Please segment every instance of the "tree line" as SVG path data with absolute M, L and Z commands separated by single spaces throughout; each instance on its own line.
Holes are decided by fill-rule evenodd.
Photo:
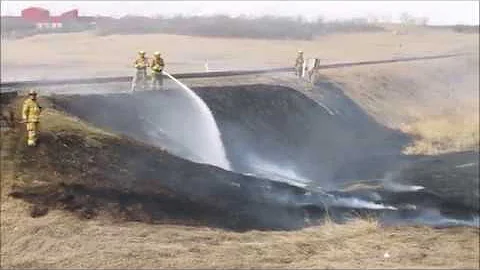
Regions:
M 376 18 L 355 18 L 346 20 L 324 21 L 321 17 L 312 21 L 308 21 L 300 17 L 295 18 L 291 17 L 279 16 L 248 17 L 244 16 L 233 17 L 224 15 L 204 16 L 183 16 L 179 15 L 172 17 L 159 16 L 155 17 L 133 16 L 125 16 L 117 19 L 109 17 L 94 17 L 94 23 L 84 23 L 80 21 L 74 21 L 66 23 L 59 29 L 41 30 L 37 29 L 34 23 L 27 22 L 18 17 L 2 17 L 1 25 L 2 37 L 13 34 L 17 38 L 41 33 L 54 32 L 63 32 L 92 31 L 101 36 L 116 34 L 146 34 L 157 33 L 212 37 L 275 39 L 291 39 L 310 40 L 322 35 L 333 33 L 386 31 Z M 402 25 L 428 25 L 428 18 L 421 17 L 417 18 L 406 13 L 399 17 Z M 467 33 L 478 32 L 478 26 L 453 25 L 439 27 L 452 29 L 453 31 Z
M 214 16 L 192 16 L 188 17 L 182 16 L 177 16 L 169 18 L 161 17 L 152 18 L 137 16 L 126 16 L 118 19 L 108 18 L 97 20 L 97 27 L 96 32 L 98 35 L 121 34 L 137 34 L 156 33 L 175 34 L 195 36 L 220 37 L 255 38 L 272 39 L 299 39 L 310 40 L 317 36 L 334 32 L 379 31 L 385 30 L 377 25 L 371 24 L 365 19 L 355 19 L 329 22 L 325 22 L 320 18 L 314 21 L 307 21 L 301 18 L 297 18 L 276 16 L 266 16 L 254 18 L 250 18 L 242 16 L 237 17 L 233 17 L 222 15 Z

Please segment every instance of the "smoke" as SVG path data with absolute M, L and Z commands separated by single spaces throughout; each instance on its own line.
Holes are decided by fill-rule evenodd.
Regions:
M 448 217 L 441 213 L 439 209 L 431 208 L 425 208 L 418 211 L 411 211 L 409 216 L 404 213 L 398 212 L 385 214 L 382 218 L 382 223 L 389 225 L 389 224 L 402 225 L 423 225 L 440 227 L 463 226 L 476 227 L 480 227 L 480 218 L 478 214 L 471 214 L 466 216 L 460 217 Z
M 424 186 L 416 185 L 408 185 L 396 182 L 395 183 L 395 179 L 397 179 L 401 176 L 400 171 L 388 171 L 390 172 L 386 172 L 385 176 L 382 180 L 381 178 L 381 183 L 384 189 L 388 191 L 397 192 L 414 192 L 422 190 L 426 189 L 425 188 Z
M 337 198 L 330 202 L 330 206 L 342 207 L 353 208 L 365 209 L 380 210 L 397 210 L 397 208 L 392 206 L 385 205 L 381 203 L 376 203 L 367 201 L 357 198 L 351 197 L 353 198 Z
M 385 181 L 383 182 L 384 186 L 383 186 L 385 190 L 396 192 L 406 192 L 419 191 L 425 189 L 425 187 L 416 185 L 406 185 L 392 182 L 388 181 Z
M 252 170 L 248 174 L 269 179 L 275 181 L 284 182 L 294 186 L 305 187 L 309 185 L 312 181 L 301 176 L 300 176 L 293 164 L 284 164 L 282 165 L 273 163 L 261 158 L 253 153 L 246 153 L 246 158 L 251 166 L 248 168 Z

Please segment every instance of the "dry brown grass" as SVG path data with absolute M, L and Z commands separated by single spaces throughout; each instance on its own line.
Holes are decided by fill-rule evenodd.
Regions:
M 405 153 L 416 154 L 434 154 L 455 151 L 478 149 L 480 128 L 478 112 L 480 108 L 478 72 L 478 54 L 468 57 L 417 62 L 365 67 L 355 67 L 338 70 L 326 70 L 322 72 L 323 76 L 340 84 L 347 95 L 356 101 L 364 110 L 368 112 L 378 121 L 390 127 L 399 129 L 412 135 L 415 139 L 414 143 L 405 149 Z
M 245 233 L 226 232 L 216 229 L 179 226 L 161 226 L 132 223 L 113 224 L 105 220 L 80 221 L 63 213 L 55 212 L 44 217 L 33 220 L 28 219 L 21 211 L 8 219 L 3 228 L 2 251 L 2 267 L 39 268 L 201 268 L 391 268 L 479 268 L 478 230 L 462 228 L 438 230 L 423 227 L 413 228 L 380 228 L 375 222 L 358 220 L 345 225 L 327 224 L 321 227 L 315 227 L 296 232 L 265 232 L 253 231 Z M 14 206 L 9 202 L 6 209 Z M 16 223 L 22 221 L 27 223 L 20 225 Z
M 424 30 L 420 29 L 407 35 L 395 35 L 389 32 L 340 34 L 325 36 L 312 41 L 209 38 L 159 34 L 137 35 L 116 35 L 101 37 L 88 33 L 79 33 L 40 35 L 18 40 L 2 41 L 2 80 L 17 80 L 35 77 L 39 78 L 101 76 L 132 75 L 131 63 L 138 50 L 144 50 L 150 54 L 155 51 L 161 51 L 165 57 L 167 71 L 172 73 L 204 70 L 204 61 L 208 60 L 212 69 L 256 68 L 261 67 L 293 65 L 297 49 L 302 49 L 307 57 L 321 57 L 323 62 L 383 59 L 398 56 L 437 54 L 462 51 L 478 51 L 478 35 L 456 33 L 444 30 Z
M 433 117 L 417 121 L 410 125 L 404 125 L 401 130 L 412 135 L 417 139 L 404 150 L 405 154 L 427 154 L 432 155 L 456 151 L 479 150 L 480 137 L 479 133 L 480 125 L 478 115 L 474 112 L 461 115 L 449 115 L 438 117 Z

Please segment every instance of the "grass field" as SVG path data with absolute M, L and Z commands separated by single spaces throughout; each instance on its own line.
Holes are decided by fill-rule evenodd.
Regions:
M 167 71 L 171 73 L 204 70 L 205 61 L 208 60 L 210 70 L 223 69 L 254 68 L 276 66 L 289 66 L 293 64 L 298 49 L 305 51 L 305 57 L 320 57 L 324 63 L 331 62 L 384 59 L 399 56 L 409 56 L 439 54 L 457 52 L 478 52 L 478 39 L 476 35 L 457 33 L 446 30 L 419 29 L 411 29 L 409 35 L 396 35 L 390 32 L 342 34 L 325 36 L 312 41 L 282 40 L 267 40 L 208 38 L 158 34 L 140 35 L 116 35 L 101 37 L 88 33 L 40 35 L 18 40 L 2 40 L 1 70 L 2 80 L 18 80 L 32 78 L 47 78 L 132 75 L 131 64 L 136 56 L 137 51 L 143 50 L 151 55 L 155 51 L 160 51 L 165 59 Z

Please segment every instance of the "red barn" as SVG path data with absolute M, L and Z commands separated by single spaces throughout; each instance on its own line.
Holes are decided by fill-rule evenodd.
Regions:
M 79 10 L 76 9 L 63 13 L 59 16 L 54 16 L 50 17 L 50 22 L 58 23 L 62 23 L 67 21 L 76 20 L 78 19 L 78 11 Z
M 78 19 L 78 9 L 75 9 L 64 13 L 60 15 L 60 18 L 63 20 L 74 20 Z
M 23 19 L 33 23 L 42 22 L 48 22 L 50 17 L 50 14 L 48 10 L 40 8 L 34 7 L 33 7 L 22 10 L 21 15 Z

